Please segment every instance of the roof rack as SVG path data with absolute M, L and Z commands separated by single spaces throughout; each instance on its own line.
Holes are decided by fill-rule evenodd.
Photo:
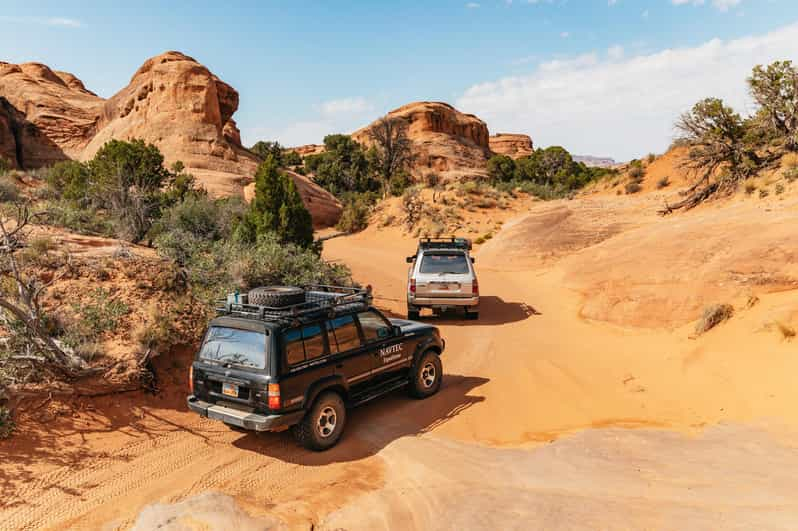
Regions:
M 472 250 L 472 244 L 471 239 L 459 237 L 450 237 L 446 238 L 423 238 L 419 240 L 419 249 L 453 249 Z
M 247 298 L 237 293 L 229 294 L 226 300 L 222 300 L 216 310 L 218 315 L 223 316 L 239 317 L 265 321 L 282 321 L 296 319 L 304 316 L 325 313 L 331 316 L 342 311 L 359 311 L 366 310 L 372 304 L 373 298 L 371 285 L 364 288 L 312 284 L 303 286 L 305 293 L 305 301 L 301 303 L 278 307 L 273 307 L 250 304 L 238 301 Z

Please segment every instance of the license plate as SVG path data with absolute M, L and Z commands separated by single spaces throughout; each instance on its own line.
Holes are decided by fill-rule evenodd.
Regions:
M 229 383 L 222 383 L 222 393 L 227 396 L 238 397 L 239 392 L 238 389 L 238 385 Z

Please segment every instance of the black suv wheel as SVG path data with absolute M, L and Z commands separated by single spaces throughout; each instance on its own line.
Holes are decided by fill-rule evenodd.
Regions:
M 424 353 L 417 363 L 413 368 L 409 389 L 412 396 L 416 398 L 426 398 L 438 392 L 441 386 L 443 373 L 440 358 L 437 353 L 430 350 Z
M 343 431 L 346 418 L 346 412 L 344 403 L 340 395 L 334 392 L 325 392 L 318 397 L 310 411 L 306 414 L 302 421 L 293 428 L 294 435 L 298 443 L 308 449 L 316 451 L 322 451 L 330 448 L 337 443 Z

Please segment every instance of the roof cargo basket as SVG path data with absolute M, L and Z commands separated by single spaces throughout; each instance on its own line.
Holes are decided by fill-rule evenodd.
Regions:
M 472 244 L 471 239 L 459 237 L 450 237 L 448 238 L 423 238 L 419 240 L 419 248 L 423 250 L 428 249 L 453 249 L 472 250 Z
M 373 298 L 371 285 L 364 288 L 354 287 L 319 285 L 307 285 L 302 287 L 305 292 L 305 300 L 301 303 L 278 307 L 248 304 L 246 294 L 230 293 L 226 300 L 222 300 L 216 309 L 218 315 L 237 317 L 268 321 L 281 321 L 324 313 L 331 315 L 344 311 L 360 311 L 368 309 L 372 302 Z

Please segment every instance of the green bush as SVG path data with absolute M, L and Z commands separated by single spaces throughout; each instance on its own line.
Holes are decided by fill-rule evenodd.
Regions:
M 511 181 L 514 177 L 516 172 L 516 163 L 511 157 L 504 155 L 497 154 L 492 156 L 487 163 L 488 174 L 494 183 Z
M 408 187 L 412 186 L 413 182 L 411 177 L 406 171 L 399 171 L 391 177 L 388 183 L 388 186 L 390 194 L 397 197 L 401 196 Z
M 92 206 L 83 207 L 76 205 L 73 201 L 61 200 L 48 201 L 44 206 L 46 214 L 45 220 L 48 224 L 65 228 L 78 233 L 111 237 L 115 235 L 115 226 L 104 211 Z
M 640 184 L 637 182 L 633 181 L 628 183 L 625 186 L 625 190 L 627 194 L 633 194 L 639 192 L 642 188 Z
M 255 178 L 255 196 L 246 215 L 236 230 L 237 238 L 242 241 L 252 243 L 262 234 L 275 232 L 282 241 L 294 243 L 303 247 L 310 247 L 313 242 L 313 230 L 312 219 L 300 196 L 292 177 L 280 172 L 276 161 L 272 156 L 268 156 L 258 169 Z
M 89 190 L 90 182 L 89 171 L 87 165 L 77 161 L 70 160 L 57 163 L 45 171 L 45 181 L 48 187 L 56 197 L 72 201 L 85 203 L 89 198 Z
M 270 156 L 276 161 L 279 166 L 283 166 L 284 162 L 283 158 L 284 150 L 282 146 L 276 141 L 259 141 L 249 149 L 264 161 Z
M 16 201 L 19 197 L 19 190 L 15 182 L 11 178 L 7 177 L 0 177 L 0 203 Z
M 358 232 L 367 228 L 373 202 L 373 197 L 368 194 L 350 194 L 343 199 L 343 211 L 340 219 L 336 227 L 338 230 L 349 233 L 353 233 Z
M 642 165 L 639 161 L 633 161 L 630 166 L 628 173 L 629 177 L 634 181 L 638 182 L 642 181 L 645 175 L 645 170 Z
M 127 315 L 130 311 L 129 307 L 123 302 L 112 297 L 109 291 L 102 288 L 97 288 L 90 295 L 88 302 L 79 302 L 72 304 L 72 310 L 79 318 L 65 329 L 64 339 L 67 344 L 77 350 L 81 349 L 88 353 L 98 350 L 92 346 L 96 345 L 100 336 L 106 332 L 113 331 L 118 325 L 123 317 Z
M 314 174 L 315 182 L 337 196 L 347 192 L 373 192 L 380 191 L 382 187 L 381 182 L 375 178 L 375 172 L 363 147 L 347 135 L 327 135 L 324 140 L 325 151 L 319 154 L 306 156 L 304 160 L 306 169 Z
M 302 157 L 298 153 L 294 151 L 285 151 L 283 154 L 282 161 L 285 166 L 301 166 L 303 163 Z
M 117 230 L 118 237 L 134 242 L 139 241 L 146 235 L 153 223 L 158 217 L 162 199 L 161 188 L 169 177 L 169 173 L 163 166 L 164 159 L 158 148 L 141 140 L 134 140 L 130 142 L 111 140 L 102 147 L 88 164 L 92 197 L 107 209 Z

